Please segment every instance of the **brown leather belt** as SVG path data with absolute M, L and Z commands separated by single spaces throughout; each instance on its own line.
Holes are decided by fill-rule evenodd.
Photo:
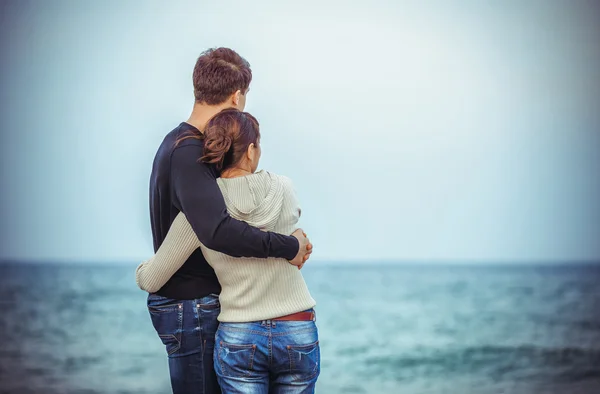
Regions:
M 313 310 L 313 312 L 309 312 L 303 311 L 304 312 L 299 312 L 292 314 L 275 318 L 270 320 L 276 320 L 276 321 L 280 320 L 291 321 L 314 321 L 315 319 L 315 314 Z

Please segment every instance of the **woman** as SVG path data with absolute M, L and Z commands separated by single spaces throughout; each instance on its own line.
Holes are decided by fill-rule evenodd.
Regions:
M 219 383 L 224 393 L 313 393 L 320 370 L 320 353 L 314 309 L 315 303 L 298 268 L 281 259 L 235 258 L 209 249 L 200 243 L 183 213 L 179 213 L 170 228 L 166 238 L 154 257 L 143 264 L 144 270 L 138 269 L 137 281 L 142 289 L 151 292 L 157 291 L 199 246 L 214 270 L 222 287 L 219 299 L 222 308 L 218 318 L 220 324 L 216 334 L 214 360 Z M 295 230 L 301 212 L 290 179 L 264 171 L 256 172 L 261 154 L 259 124 L 252 115 L 232 108 L 224 110 L 213 117 L 208 123 L 204 133 L 205 143 L 202 161 L 215 165 L 222 172 L 218 182 L 231 216 L 264 230 L 289 235 Z M 146 272 L 143 278 L 138 275 L 140 271 Z

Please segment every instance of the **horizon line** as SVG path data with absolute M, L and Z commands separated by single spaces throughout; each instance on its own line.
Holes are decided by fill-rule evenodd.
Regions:
M 593 260 L 589 259 L 557 260 L 546 260 L 540 259 L 536 260 L 502 259 L 484 259 L 480 260 L 474 259 L 415 259 L 411 260 L 407 259 L 374 259 L 370 260 L 366 259 L 349 259 L 329 260 L 322 259 L 309 262 L 310 265 L 316 264 L 326 266 L 364 266 L 368 265 L 399 266 L 414 266 L 418 265 L 429 266 L 528 266 L 563 266 L 567 265 L 578 266 L 600 265 L 600 259 Z M 124 260 L 80 260 L 66 259 L 62 260 L 56 259 L 0 259 L 0 265 L 74 265 L 83 266 L 88 265 L 135 266 L 139 265 L 143 260 L 133 262 Z

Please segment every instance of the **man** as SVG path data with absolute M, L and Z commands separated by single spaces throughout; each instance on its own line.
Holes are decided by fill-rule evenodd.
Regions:
M 229 216 L 221 193 L 216 181 L 219 174 L 215 168 L 198 161 L 203 155 L 203 140 L 190 138 L 176 144 L 180 137 L 191 134 L 199 135 L 210 118 L 223 109 L 233 107 L 243 111 L 252 76 L 249 63 L 230 48 L 218 48 L 206 51 L 197 59 L 193 74 L 195 103 L 191 116 L 167 135 L 159 148 L 154 161 L 150 183 L 150 211 L 155 253 L 164 240 L 171 224 L 180 211 L 184 213 L 201 242 L 209 248 L 235 257 L 284 258 L 294 265 L 302 266 L 310 256 L 312 246 L 300 228 L 291 236 L 263 232 Z M 165 346 L 168 354 L 172 389 L 175 394 L 192 393 L 220 393 L 213 366 L 214 337 L 218 324 L 216 319 L 219 313 L 218 295 L 220 288 L 216 275 L 198 248 L 186 262 L 161 289 L 147 298 L 153 324 Z

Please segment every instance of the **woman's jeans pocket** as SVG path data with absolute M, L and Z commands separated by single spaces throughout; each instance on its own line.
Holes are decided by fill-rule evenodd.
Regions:
M 249 377 L 253 367 L 253 363 L 256 349 L 256 344 L 235 344 L 219 341 L 217 344 L 216 360 L 219 364 L 221 371 L 224 376 L 239 378 L 244 377 Z
M 231 323 L 222 323 L 216 333 L 214 358 L 215 366 L 218 375 L 225 377 L 238 378 L 253 378 L 252 374 L 254 369 L 255 358 L 257 350 L 257 337 L 249 330 L 244 329 L 222 330 L 221 326 L 232 326 Z M 245 323 L 232 325 L 245 327 Z
M 178 300 L 174 300 L 151 294 L 148 298 L 148 308 L 153 325 L 159 336 L 166 348 L 167 353 L 170 357 L 176 353 L 181 347 L 183 320 L 183 303 Z
M 320 355 L 319 341 L 304 345 L 300 345 L 296 344 L 287 346 L 289 360 L 290 372 L 293 378 L 293 381 L 298 382 L 307 381 L 312 379 L 319 373 Z

